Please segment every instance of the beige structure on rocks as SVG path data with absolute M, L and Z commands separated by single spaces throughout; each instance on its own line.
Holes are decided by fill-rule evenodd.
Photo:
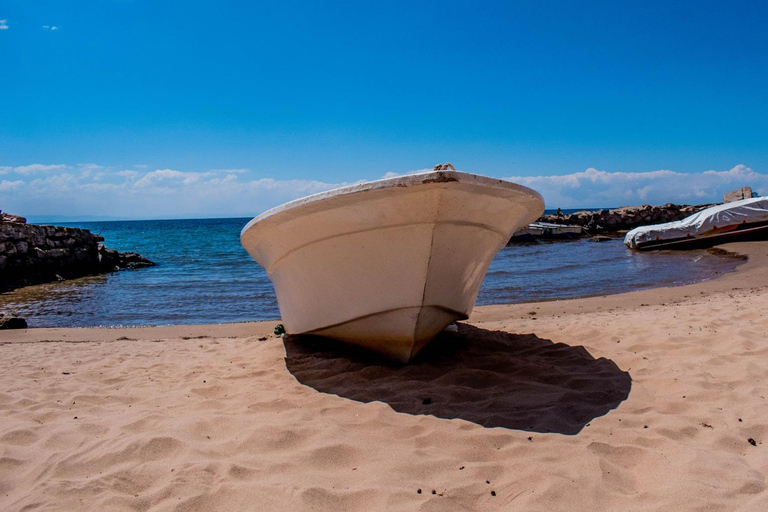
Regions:
M 738 201 L 744 199 L 753 198 L 753 193 L 752 188 L 747 186 L 724 194 L 723 198 L 723 202 L 726 203 Z

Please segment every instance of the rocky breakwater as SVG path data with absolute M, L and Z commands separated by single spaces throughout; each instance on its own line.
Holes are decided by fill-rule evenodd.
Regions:
M 24 218 L 3 213 L 0 217 L 0 293 L 23 286 L 110 272 L 126 269 L 135 269 L 155 265 L 151 261 L 135 253 L 122 253 L 106 248 L 102 243 L 104 238 L 85 229 L 67 227 L 27 224 Z
M 670 203 L 660 206 L 643 205 L 639 206 L 627 206 L 614 209 L 603 209 L 595 211 L 580 211 L 569 214 L 552 214 L 542 216 L 538 221 L 559 224 L 582 226 L 591 234 L 629 230 L 639 226 L 651 225 L 679 220 L 713 205 L 678 205 Z

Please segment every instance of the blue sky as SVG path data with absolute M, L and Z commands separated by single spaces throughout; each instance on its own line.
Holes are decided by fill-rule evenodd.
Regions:
M 304 194 L 348 183 L 427 168 L 447 160 L 463 171 L 515 179 L 538 189 L 551 207 L 610 206 L 642 202 L 711 202 L 731 188 L 749 185 L 768 194 L 768 93 L 768 2 L 326 2 L 68 1 L 2 0 L 0 14 L 0 209 L 35 216 L 103 215 L 127 218 L 250 215 Z

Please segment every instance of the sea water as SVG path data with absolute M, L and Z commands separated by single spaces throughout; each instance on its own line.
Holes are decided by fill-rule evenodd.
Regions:
M 105 246 L 124 252 L 137 252 L 156 262 L 157 266 L 23 288 L 0 295 L 0 307 L 24 316 L 32 327 L 67 327 L 220 323 L 279 319 L 279 313 L 273 288 L 264 270 L 253 261 L 240 244 L 239 233 L 250 218 L 227 219 L 85 222 L 67 225 L 86 228 L 105 237 Z M 571 241 L 526 243 L 509 245 L 500 251 L 491 264 L 477 300 L 478 305 L 526 302 L 616 293 L 646 288 L 684 284 L 709 279 L 735 268 L 739 260 L 702 251 L 676 251 L 638 252 L 628 250 L 619 238 L 598 243 L 587 238 Z

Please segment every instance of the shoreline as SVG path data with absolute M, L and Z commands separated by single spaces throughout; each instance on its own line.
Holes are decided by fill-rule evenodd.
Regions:
M 574 313 L 577 309 L 598 310 L 605 308 L 612 310 L 649 305 L 658 305 L 690 298 L 692 293 L 711 293 L 746 288 L 760 288 L 768 286 L 768 274 L 758 270 L 768 267 L 768 241 L 762 242 L 739 242 L 721 245 L 717 249 L 726 252 L 731 256 L 745 258 L 734 270 L 703 281 L 680 285 L 662 286 L 611 294 L 590 295 L 581 297 L 503 304 L 475 306 L 469 319 L 462 322 L 468 324 L 498 321 L 501 316 L 512 314 L 518 315 L 520 310 L 530 311 L 534 309 L 544 314 Z M 277 318 L 268 320 L 206 324 L 173 324 L 142 326 L 39 327 L 17 330 L 0 331 L 0 343 L 5 343 L 5 338 L 15 333 L 30 331 L 47 334 L 51 336 L 84 333 L 79 337 L 85 340 L 98 340 L 97 334 L 85 332 L 92 330 L 106 334 L 107 339 L 114 340 L 127 334 L 140 332 L 147 337 L 173 336 L 179 333 L 183 336 L 198 336 L 201 332 L 209 336 L 235 337 L 248 335 L 273 336 L 274 325 L 282 320 Z M 734 281 L 748 280 L 751 285 L 737 287 Z
M 361 352 L 306 337 L 279 338 L 272 333 L 274 322 L 133 328 L 45 328 L 0 332 L 0 509 L 12 511 L 45 508 L 89 510 L 250 510 L 256 502 L 264 510 L 550 510 L 764 510 L 768 504 L 768 414 L 764 384 L 768 379 L 768 242 L 748 242 L 724 247 L 750 258 L 734 272 L 694 284 L 588 298 L 476 308 L 470 319 L 434 341 L 412 365 L 399 366 Z
M 716 247 L 733 255 L 747 258 L 744 262 L 736 267 L 733 272 L 724 273 L 707 280 L 676 286 L 663 286 L 614 294 L 580 297 L 580 298 L 498 305 L 488 305 L 475 308 L 469 320 L 478 322 L 495 321 L 508 310 L 524 309 L 528 306 L 541 309 L 542 313 L 555 314 L 559 312 L 576 312 L 575 309 L 594 310 L 607 308 L 612 310 L 641 307 L 648 305 L 662 305 L 668 303 L 677 303 L 698 294 L 723 293 L 731 290 L 758 289 L 768 287 L 768 273 L 763 270 L 768 267 L 768 241 L 764 242 L 739 242 L 721 245 Z M 580 302 L 573 308 L 575 301 Z

